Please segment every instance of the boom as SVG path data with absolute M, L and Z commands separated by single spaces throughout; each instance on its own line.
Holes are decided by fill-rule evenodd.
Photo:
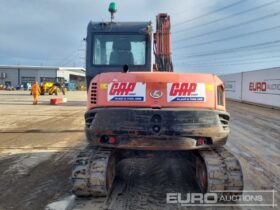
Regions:
M 154 34 L 154 52 L 155 60 L 157 67 L 157 71 L 162 71 L 173 72 L 173 66 L 171 58 L 171 38 L 170 27 L 171 25 L 170 20 L 170 16 L 165 13 L 161 13 L 157 15 L 156 20 L 156 31 Z

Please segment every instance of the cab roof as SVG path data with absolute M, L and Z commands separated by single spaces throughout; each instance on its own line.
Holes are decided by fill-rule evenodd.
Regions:
M 138 33 L 142 34 L 141 33 L 145 34 L 149 32 L 148 30 L 148 26 L 151 25 L 151 22 L 94 22 L 90 21 L 88 25 L 88 31 L 97 32 L 101 31 L 104 32 L 123 32 Z

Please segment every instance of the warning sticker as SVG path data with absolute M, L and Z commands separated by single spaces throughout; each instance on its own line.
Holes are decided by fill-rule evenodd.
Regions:
M 146 84 L 144 83 L 139 82 L 135 83 L 127 82 L 113 82 L 108 85 L 107 99 L 109 101 L 117 101 L 136 102 L 144 102 L 146 99 Z
M 108 83 L 101 83 L 100 85 L 100 89 L 108 89 Z
M 205 84 L 203 83 L 168 83 L 167 86 L 167 93 L 168 93 L 167 97 L 167 101 L 170 102 L 204 102 L 206 101 L 205 90 Z

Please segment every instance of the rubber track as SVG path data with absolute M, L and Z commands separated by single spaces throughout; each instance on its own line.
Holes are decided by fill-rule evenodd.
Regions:
M 77 196 L 107 196 L 106 179 L 107 167 L 109 159 L 111 155 L 111 151 L 109 149 L 105 149 L 88 146 L 82 151 L 78 155 L 74 164 L 72 172 L 72 181 L 73 185 L 72 189 L 73 193 Z
M 217 148 L 210 150 L 200 150 L 199 153 L 203 159 L 205 163 L 208 177 L 208 181 L 207 192 L 211 192 L 218 191 L 218 196 L 227 195 L 238 195 L 242 194 L 243 186 L 244 185 L 243 180 L 243 176 L 241 166 L 237 158 L 227 150 L 222 147 L 221 148 Z M 225 191 L 227 192 L 220 192 Z

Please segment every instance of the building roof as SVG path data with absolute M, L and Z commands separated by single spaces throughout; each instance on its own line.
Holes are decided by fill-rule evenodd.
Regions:
M 219 76 L 225 76 L 234 74 L 238 74 L 242 73 L 251 72 L 257 71 L 272 70 L 279 69 L 280 71 L 280 67 L 270 67 L 272 68 L 268 68 L 253 70 L 243 71 L 233 72 L 225 74 L 219 74 Z
M 63 70 L 72 71 L 85 72 L 85 69 L 82 67 L 66 67 L 50 66 L 33 66 L 17 65 L 0 65 L 0 69 L 34 69 L 51 70 Z
M 77 71 L 85 73 L 85 69 L 82 67 L 58 67 L 58 70 L 63 70 L 72 71 L 76 72 Z

